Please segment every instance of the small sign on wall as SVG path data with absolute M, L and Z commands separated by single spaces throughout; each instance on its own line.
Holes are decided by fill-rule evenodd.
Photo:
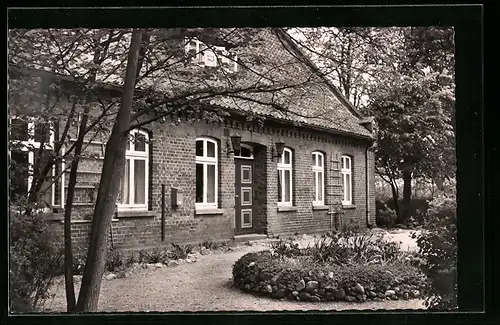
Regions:
M 172 187 L 171 190 L 171 203 L 173 207 L 177 207 L 182 205 L 183 200 L 183 196 L 181 192 L 179 192 L 177 188 Z

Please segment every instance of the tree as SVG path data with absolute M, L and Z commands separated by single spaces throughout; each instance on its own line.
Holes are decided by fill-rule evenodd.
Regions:
M 414 177 L 432 179 L 441 189 L 443 179 L 453 177 L 455 161 L 454 150 L 454 54 L 453 29 L 444 27 L 378 28 L 310 28 L 290 31 L 295 41 L 315 60 L 322 70 L 352 103 L 365 114 L 374 116 L 378 123 L 379 135 L 376 153 L 376 171 L 380 177 L 390 185 L 394 203 L 401 223 L 408 218 L 411 195 L 411 182 Z M 398 200 L 400 196 L 398 185 L 399 179 L 403 179 L 403 209 L 399 208 Z
M 290 33 L 297 44 L 308 53 L 325 74 L 339 89 L 348 100 L 358 109 L 362 109 L 366 106 L 366 102 L 371 90 L 379 81 L 380 75 L 396 70 L 398 61 L 395 59 L 400 55 L 403 38 L 403 29 L 393 28 L 341 27 L 329 28 L 319 27 L 317 28 L 301 28 L 291 29 Z
M 81 90 L 83 116 L 91 114 L 86 131 L 100 129 L 98 118 L 112 126 L 112 131 L 107 142 L 103 168 L 92 223 L 92 232 L 82 284 L 76 307 L 76 311 L 96 311 L 106 252 L 106 236 L 115 207 L 119 181 L 123 172 L 125 144 L 130 130 L 178 114 L 196 119 L 220 120 L 227 113 L 213 102 L 222 104 L 227 99 L 239 104 L 250 120 L 256 118 L 248 108 L 248 103 L 267 106 L 273 111 L 280 114 L 319 118 L 328 113 L 327 107 L 311 115 L 303 113 L 296 103 L 313 91 L 322 91 L 322 80 L 315 77 L 315 71 L 303 70 L 303 58 L 293 55 L 287 59 L 269 56 L 271 49 L 261 50 L 269 43 L 265 40 L 271 36 L 279 39 L 281 46 L 291 53 L 285 36 L 277 30 L 248 29 L 181 29 L 167 30 L 161 29 L 125 30 L 52 30 L 18 31 L 16 40 L 11 47 L 12 57 L 11 64 L 28 69 L 47 69 L 66 83 Z M 205 67 L 197 64 L 202 53 L 210 53 L 217 63 L 212 67 Z M 82 118 L 78 135 L 83 134 L 86 122 Z M 185 49 L 192 41 L 196 45 L 186 53 Z M 119 110 L 112 109 L 116 103 L 120 106 Z M 237 62 L 237 71 L 231 68 Z M 120 93 L 110 97 L 109 92 Z
M 450 115 L 446 103 L 453 102 L 453 94 L 450 90 L 443 86 L 436 72 L 421 72 L 412 76 L 400 75 L 399 81 L 380 86 L 378 92 L 373 95 L 370 100 L 370 109 L 376 117 L 380 129 L 378 137 L 378 146 L 376 153 L 378 165 L 382 167 L 383 171 L 379 173 L 383 179 L 390 183 L 393 190 L 393 198 L 396 204 L 398 196 L 397 190 L 395 190 L 395 180 L 401 177 L 403 181 L 403 210 L 398 215 L 398 223 L 404 223 L 409 217 L 409 204 L 411 197 L 411 182 L 414 176 L 432 177 L 437 171 L 447 170 L 452 166 L 450 160 L 454 157 L 451 153 L 454 136 Z M 400 212 L 398 207 L 396 212 Z

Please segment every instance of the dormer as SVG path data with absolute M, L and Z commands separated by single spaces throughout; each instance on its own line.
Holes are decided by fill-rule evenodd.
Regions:
M 202 66 L 213 67 L 222 66 L 228 72 L 236 72 L 238 69 L 237 56 L 232 54 L 222 46 L 216 46 L 204 43 L 196 38 L 186 37 L 185 40 L 185 50 L 188 55 L 192 56 L 192 62 Z

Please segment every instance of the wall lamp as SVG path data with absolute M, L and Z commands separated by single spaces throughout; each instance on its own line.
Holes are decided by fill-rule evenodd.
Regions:
M 271 159 L 273 162 L 274 158 L 280 158 L 282 155 L 284 150 L 285 144 L 283 141 L 279 141 L 275 143 L 276 149 L 273 146 L 272 148 Z M 276 150 L 276 155 L 275 155 L 274 151 L 275 152 Z
M 226 142 L 227 155 L 229 158 L 230 153 L 235 153 L 233 154 L 237 156 L 240 154 L 241 146 L 241 136 L 239 135 L 231 135 L 230 138 L 231 145 L 230 146 L 229 142 L 230 141 Z M 231 146 L 233 150 L 231 152 L 230 150 Z

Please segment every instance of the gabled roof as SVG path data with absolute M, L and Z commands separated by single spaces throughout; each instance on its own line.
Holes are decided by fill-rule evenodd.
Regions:
M 304 127 L 319 128 L 330 133 L 347 135 L 369 139 L 373 139 L 372 133 L 362 125 L 367 121 L 328 79 L 322 75 L 314 64 L 297 46 L 283 29 L 263 29 L 262 33 L 266 33 L 265 37 L 268 41 L 261 45 L 260 50 L 268 54 L 270 58 L 283 63 L 284 68 L 280 73 L 279 79 L 288 79 L 292 84 L 294 80 L 305 80 L 302 85 L 280 92 L 286 111 L 277 109 L 268 103 L 281 101 L 276 98 L 271 99 L 272 94 L 249 94 L 243 98 L 226 97 L 222 96 L 212 98 L 209 103 L 244 114 L 250 113 L 291 123 Z
M 319 70 L 309 58 L 305 55 L 284 30 L 276 28 L 262 28 L 255 37 L 260 41 L 253 42 L 250 50 L 258 54 L 266 58 L 252 67 L 269 77 L 267 81 L 261 78 L 260 74 L 241 71 L 244 77 L 236 81 L 236 86 L 244 87 L 268 82 L 274 87 L 283 87 L 280 91 L 267 92 L 247 91 L 230 96 L 224 95 L 209 98 L 206 103 L 229 111 L 244 114 L 253 114 L 304 127 L 318 128 L 333 134 L 341 134 L 368 139 L 373 139 L 371 132 L 363 126 L 367 123 L 363 117 L 342 94 Z M 169 76 L 167 82 L 156 82 L 144 79 L 143 85 L 139 84 L 137 90 L 140 91 L 142 86 L 151 87 L 160 94 L 172 94 L 175 90 L 184 89 L 193 83 L 187 80 L 177 78 L 173 83 Z M 102 82 L 102 87 L 120 90 L 123 71 L 114 70 L 110 78 Z M 112 70 L 116 67 L 110 64 L 105 69 Z M 165 72 L 158 70 L 160 80 Z M 31 68 L 44 70 L 43 65 Z M 71 80 L 69 76 L 57 76 Z M 84 61 L 90 58 L 84 57 Z

